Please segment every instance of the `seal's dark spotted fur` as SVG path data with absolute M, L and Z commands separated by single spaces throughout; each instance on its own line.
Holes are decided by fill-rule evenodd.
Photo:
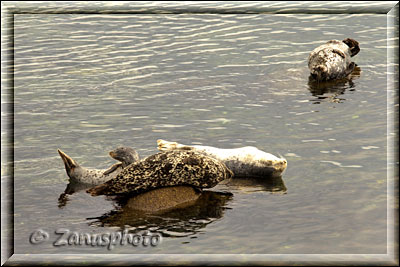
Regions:
M 233 176 L 233 173 L 220 161 L 193 151 L 169 151 L 158 153 L 138 162 L 133 163 L 127 167 L 113 179 L 105 183 L 86 191 L 94 196 L 99 195 L 127 195 L 136 194 L 157 188 L 180 185 L 189 185 L 198 188 L 210 188 L 216 185 L 220 182 Z

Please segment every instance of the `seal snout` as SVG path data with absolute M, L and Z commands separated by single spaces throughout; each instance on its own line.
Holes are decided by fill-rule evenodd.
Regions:
M 325 79 L 328 73 L 328 70 L 326 66 L 322 65 L 319 65 L 312 69 L 312 71 L 311 74 L 314 79 L 321 80 Z
M 273 166 L 275 170 L 275 172 L 282 173 L 286 170 L 287 166 L 287 160 L 285 158 L 281 157 L 281 158 L 273 163 Z
M 281 162 L 282 168 L 282 170 L 285 170 L 287 167 L 287 160 L 286 159 L 282 159 L 282 164 Z

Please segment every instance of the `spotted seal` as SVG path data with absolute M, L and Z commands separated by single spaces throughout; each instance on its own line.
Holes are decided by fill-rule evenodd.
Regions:
M 188 185 L 197 188 L 209 188 L 213 187 L 222 181 L 231 178 L 233 175 L 232 171 L 228 169 L 224 163 L 215 159 L 193 151 L 168 151 L 155 154 L 148 157 L 141 161 L 132 164 L 122 170 L 115 178 L 86 191 L 94 196 L 101 195 L 133 195 L 148 191 L 152 189 L 171 186 L 184 185 Z
M 120 147 L 110 152 L 109 151 L 110 156 L 119 161 L 118 163 L 114 164 L 109 168 L 104 170 L 94 169 L 89 169 L 81 166 L 74 160 L 65 153 L 59 149 L 57 150 L 64 163 L 67 174 L 69 177 L 71 182 L 92 185 L 92 186 L 101 184 L 107 181 L 116 177 L 124 168 L 130 164 L 139 160 L 138 154 L 133 148 L 127 147 Z
M 308 65 L 312 78 L 318 81 L 324 81 L 343 78 L 350 74 L 354 69 L 356 65 L 355 63 L 351 61 L 351 57 L 355 56 L 360 50 L 359 43 L 353 39 L 349 38 L 342 41 L 336 40 L 331 40 L 324 44 L 316 48 L 309 54 L 308 61 Z
M 285 170 L 287 166 L 287 161 L 283 158 L 279 158 L 269 153 L 260 150 L 255 147 L 250 146 L 232 149 L 222 149 L 209 146 L 191 145 L 185 145 L 174 142 L 170 142 L 165 140 L 159 139 L 157 142 L 159 151 L 171 151 L 175 150 L 184 151 L 194 151 L 214 158 L 222 162 L 234 173 L 235 177 L 261 177 L 273 175 L 281 175 Z

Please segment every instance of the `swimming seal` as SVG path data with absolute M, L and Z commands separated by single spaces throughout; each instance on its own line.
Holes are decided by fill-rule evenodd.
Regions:
M 314 49 L 310 54 L 308 58 L 308 65 L 312 78 L 318 81 L 324 81 L 343 78 L 350 74 L 354 69 L 356 65 L 355 63 L 351 61 L 351 57 L 355 56 L 360 50 L 359 43 L 353 39 L 349 38 L 342 41 L 336 40 L 331 40 L 324 44 Z
M 155 154 L 148 157 L 141 161 L 131 164 L 120 172 L 115 178 L 86 191 L 94 196 L 101 195 L 133 195 L 148 191 L 157 188 L 181 185 L 188 185 L 197 188 L 209 188 L 213 187 L 222 181 L 230 178 L 234 175 L 223 163 L 215 159 L 193 151 L 168 151 Z
M 71 182 L 92 185 L 92 186 L 101 184 L 107 181 L 116 177 L 124 168 L 130 164 L 139 160 L 138 154 L 133 148 L 127 147 L 120 147 L 108 153 L 115 159 L 121 162 L 114 164 L 109 168 L 104 170 L 93 169 L 89 169 L 81 166 L 74 160 L 65 153 L 59 149 L 57 150 L 64 163 L 67 174 L 69 177 Z
M 185 145 L 175 142 L 171 142 L 160 139 L 157 142 L 159 151 L 171 151 L 175 150 L 182 151 L 191 151 L 198 152 L 216 159 L 222 162 L 234 173 L 234 177 L 261 177 L 273 175 L 282 175 L 287 166 L 287 161 L 283 158 L 279 158 L 269 153 L 260 150 L 255 147 L 250 146 L 232 149 L 222 149 L 209 146 L 191 145 Z

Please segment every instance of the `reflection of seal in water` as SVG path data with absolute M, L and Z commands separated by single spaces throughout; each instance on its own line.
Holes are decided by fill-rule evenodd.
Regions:
M 310 76 L 308 82 L 308 88 L 312 95 L 317 97 L 317 99 L 311 101 L 316 104 L 320 103 L 321 101 L 336 102 L 342 102 L 342 100 L 346 100 L 342 96 L 346 90 L 351 91 L 355 91 L 356 85 L 354 81 L 358 79 L 361 75 L 361 71 L 360 67 L 356 66 L 351 74 L 346 77 L 340 79 L 325 81 L 317 81 Z M 322 96 L 326 94 L 328 96 Z
M 264 179 L 260 177 L 250 178 L 245 177 L 241 178 L 232 179 L 225 185 L 231 190 L 239 190 L 243 194 L 263 191 L 266 192 L 281 194 L 287 194 L 287 189 L 281 176 L 273 176 L 268 179 Z
M 234 173 L 235 177 L 249 177 L 254 176 L 259 177 L 273 175 L 281 175 L 287 166 L 287 161 L 283 158 L 279 158 L 269 153 L 264 152 L 256 148 L 251 146 L 233 149 L 223 149 L 207 146 L 191 145 L 191 146 L 179 144 L 175 142 L 170 142 L 159 139 L 157 142 L 159 150 L 164 151 L 174 150 L 187 151 L 193 151 L 205 154 L 206 155 L 212 157 L 225 163 L 228 168 Z
M 71 182 L 87 184 L 92 185 L 98 185 L 116 177 L 125 167 L 134 162 L 140 160 L 137 153 L 134 149 L 127 147 L 120 147 L 110 152 L 110 156 L 120 161 L 120 162 L 113 165 L 109 168 L 105 170 L 89 169 L 81 166 L 74 160 L 62 151 L 58 149 L 58 152 L 62 159 L 64 163 L 66 170 Z
M 157 188 L 180 185 L 189 185 L 198 188 L 211 188 L 223 180 L 231 178 L 233 174 L 223 163 L 213 158 L 191 151 L 169 151 L 158 153 L 148 157 L 142 161 L 136 162 L 123 169 L 117 177 L 105 183 L 86 191 L 94 196 L 99 195 L 127 195 L 136 194 Z
M 311 75 L 315 80 L 322 81 L 337 79 L 343 78 L 350 74 L 354 69 L 356 65 L 355 63 L 351 61 L 351 57 L 355 56 L 360 50 L 359 43 L 353 39 L 348 38 L 342 41 L 336 40 L 327 41 L 329 42 L 316 48 L 310 53 L 308 60 L 308 65 Z

